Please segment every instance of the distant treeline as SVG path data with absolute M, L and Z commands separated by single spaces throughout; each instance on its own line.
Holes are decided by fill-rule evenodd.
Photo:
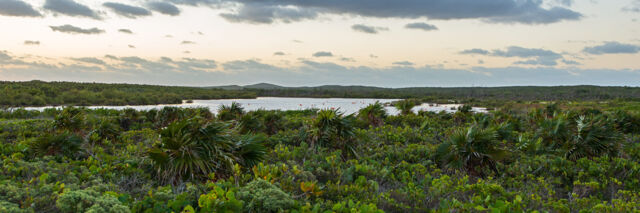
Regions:
M 453 100 L 470 102 L 477 101 L 501 101 L 505 100 L 516 101 L 566 101 L 579 100 L 583 101 L 588 100 L 610 100 L 615 99 L 631 101 L 635 101 L 640 100 L 640 87 L 611 87 L 589 86 L 565 86 L 543 87 L 529 86 L 507 87 L 477 87 L 455 88 L 434 88 L 430 87 L 410 88 L 401 88 L 395 89 L 374 87 L 352 86 L 323 86 L 319 87 L 287 87 L 263 89 L 255 88 L 246 88 L 242 91 L 251 91 L 256 93 L 260 96 L 291 97 L 325 97 L 348 98 L 415 98 L 427 101 L 440 101 Z
M 216 99 L 239 98 L 256 98 L 256 93 L 249 91 L 231 91 L 219 89 L 188 87 L 160 86 L 124 84 L 85 83 L 32 81 L 26 82 L 14 82 L 0 81 L 0 106 L 34 106 L 57 105 L 80 105 L 84 106 L 97 105 L 140 105 L 163 104 L 180 104 L 183 100 L 196 99 Z

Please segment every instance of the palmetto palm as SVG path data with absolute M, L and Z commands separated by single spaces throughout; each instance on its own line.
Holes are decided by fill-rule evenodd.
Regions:
M 564 147 L 566 151 L 565 157 L 571 160 L 575 160 L 584 157 L 593 157 L 605 154 L 614 154 L 618 147 L 621 137 L 618 130 L 612 120 L 608 119 L 603 115 L 592 115 L 588 116 L 580 116 L 576 121 L 576 125 L 572 139 Z
M 233 153 L 237 160 L 239 164 L 246 168 L 251 168 L 256 165 L 257 165 L 263 160 L 266 153 L 266 148 L 263 144 L 266 139 L 263 135 L 243 135 L 234 140 L 235 148 Z
M 415 101 L 406 99 L 407 100 L 403 100 L 396 102 L 395 107 L 399 110 L 402 115 L 406 115 L 414 113 L 413 112 L 412 110 L 416 105 Z
M 571 136 L 572 122 L 568 118 L 567 114 L 558 114 L 551 118 L 545 118 L 538 124 L 538 128 L 535 133 L 536 137 L 541 139 L 542 145 L 550 149 L 556 149 L 566 142 L 570 140 Z
M 465 129 L 461 129 L 453 133 L 445 143 L 441 144 L 438 148 L 436 156 L 443 164 L 446 168 L 467 170 L 466 171 L 473 175 L 483 176 L 482 168 L 488 166 L 497 173 L 496 164 L 497 161 L 503 159 L 506 154 L 505 150 L 499 148 L 500 143 L 497 139 L 497 135 L 495 131 L 490 129 L 482 129 L 474 126 Z
M 153 162 L 159 178 L 165 183 L 177 183 L 184 180 L 198 179 L 206 177 L 209 173 L 216 172 L 222 176 L 227 175 L 234 164 L 238 163 L 244 166 L 251 166 L 260 161 L 265 152 L 262 141 L 255 138 L 242 138 L 235 140 L 230 134 L 227 123 L 215 122 L 204 123 L 197 119 L 188 119 L 170 124 L 160 132 L 161 138 L 161 142 L 152 148 L 149 152 L 149 157 Z
M 311 125 L 312 145 L 315 146 L 329 146 L 342 149 L 355 155 L 354 141 L 355 135 L 353 124 L 353 115 L 344 116 L 344 113 L 341 113 L 337 110 L 320 110 Z
M 36 155 L 40 156 L 49 155 L 58 156 L 62 155 L 71 158 L 77 158 L 79 155 L 81 145 L 83 141 L 81 137 L 69 132 L 64 132 L 60 134 L 46 134 L 40 137 L 36 140 L 30 143 L 29 145 Z
M 256 114 L 252 113 L 248 113 L 244 115 L 243 115 L 239 118 L 238 125 L 239 129 L 241 133 L 253 133 L 260 132 L 264 127 L 262 120 Z
M 383 125 L 383 120 L 387 115 L 383 105 L 378 101 L 377 101 L 373 104 L 371 104 L 366 107 L 362 108 L 358 113 L 358 117 L 362 120 L 366 120 L 368 124 L 374 127 L 378 127 Z
M 244 113 L 244 109 L 240 104 L 236 102 L 232 102 L 232 104 L 230 105 L 221 105 L 218 110 L 218 118 L 221 120 L 231 120 L 236 119 L 243 115 Z

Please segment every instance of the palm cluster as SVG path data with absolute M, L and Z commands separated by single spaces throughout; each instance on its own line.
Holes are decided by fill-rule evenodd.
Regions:
M 499 148 L 500 144 L 496 131 L 492 129 L 486 129 L 474 126 L 468 128 L 455 131 L 448 140 L 440 145 L 437 150 L 437 157 L 443 164 L 447 168 L 464 170 L 473 175 L 480 176 L 484 176 L 482 169 L 488 167 L 497 173 L 496 162 L 504 158 L 507 153 L 504 149 Z
M 417 101 L 406 99 L 404 100 L 402 100 L 395 103 L 395 107 L 400 111 L 400 114 L 404 115 L 413 114 L 413 113 L 412 109 L 417 105 L 416 102 Z
M 149 156 L 152 161 L 157 172 L 158 177 L 165 183 L 178 183 L 182 181 L 196 179 L 204 178 L 208 175 L 215 172 L 223 176 L 227 174 L 234 164 L 239 164 L 245 167 L 251 167 L 263 159 L 266 150 L 262 143 L 264 138 L 253 136 L 242 136 L 236 137 L 232 135 L 228 128 L 228 124 L 217 122 L 207 122 L 196 118 L 179 121 L 170 124 L 165 128 L 160 131 L 161 141 L 149 150 Z
M 387 115 L 383 105 L 378 101 L 377 101 L 373 104 L 371 104 L 359 110 L 358 115 L 359 119 L 366 121 L 369 125 L 374 127 L 378 127 L 382 126 Z
M 354 115 L 345 115 L 337 109 L 330 110 L 329 108 L 325 110 L 320 110 L 311 124 L 311 137 L 312 146 L 331 147 L 338 148 L 351 153 L 355 154 L 355 129 L 353 125 Z

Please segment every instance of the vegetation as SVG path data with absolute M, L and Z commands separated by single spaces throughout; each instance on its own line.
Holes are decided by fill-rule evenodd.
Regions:
M 27 82 L 16 82 L 0 81 L 0 106 L 11 107 L 58 105 L 73 106 L 114 105 L 144 105 L 167 104 L 192 103 L 194 99 L 220 99 L 268 97 L 309 97 L 332 98 L 389 98 L 400 99 L 411 98 L 415 104 L 424 102 L 433 103 L 463 103 L 488 107 L 501 107 L 505 102 L 512 101 L 524 102 L 559 101 L 595 101 L 595 102 L 616 100 L 623 101 L 640 101 L 640 88 L 636 87 L 565 86 L 545 87 L 524 86 L 516 87 L 481 87 L 435 88 L 426 87 L 416 88 L 388 88 L 357 86 L 284 87 L 266 84 L 251 85 L 243 87 L 238 86 L 204 87 L 188 87 L 92 83 L 54 82 L 31 81 Z
M 447 103 L 452 100 L 460 101 L 464 103 L 506 101 L 584 101 L 607 100 L 619 99 L 624 100 L 640 100 L 640 88 L 636 87 L 612 87 L 590 86 L 586 85 L 582 86 L 554 86 L 550 87 L 534 86 L 492 87 L 465 87 L 449 88 L 427 87 L 401 88 L 389 88 L 358 86 L 330 86 L 308 87 L 282 87 L 273 85 L 267 86 L 250 85 L 243 87 L 215 87 L 235 91 L 248 91 L 255 92 L 258 96 L 275 97 L 310 97 L 333 98 L 415 98 L 423 100 L 423 102 L 438 103 Z
M 634 102 L 615 101 L 599 104 L 589 101 L 582 102 L 530 103 L 504 102 L 489 113 L 474 113 L 466 106 L 453 113 L 422 112 L 387 115 L 380 103 L 373 104 L 352 115 L 346 115 L 337 110 L 271 111 L 245 111 L 238 103 L 222 107 L 215 113 L 203 108 L 166 108 L 149 111 L 71 108 L 31 111 L 22 109 L 0 110 L 0 212 L 289 212 L 293 213 L 356 212 L 367 213 L 392 212 L 640 212 L 640 110 Z
M 122 84 L 85 83 L 32 81 L 26 82 L 14 82 L 0 81 L 0 106 L 35 106 L 58 105 L 78 106 L 105 105 L 144 105 L 167 104 L 181 104 L 183 100 L 202 99 L 254 98 L 256 97 L 255 93 L 244 91 L 228 91 L 228 90 L 187 87 L 156 86 L 144 85 Z

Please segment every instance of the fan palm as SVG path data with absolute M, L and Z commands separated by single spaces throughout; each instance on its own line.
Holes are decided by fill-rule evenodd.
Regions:
M 500 148 L 496 132 L 490 129 L 482 129 L 474 126 L 465 129 L 461 129 L 453 133 L 445 143 L 441 144 L 438 148 L 436 156 L 443 163 L 444 167 L 454 169 L 461 169 L 466 171 L 473 175 L 484 176 L 482 169 L 487 166 L 497 173 L 496 162 L 504 158 L 506 151 Z
M 589 116 L 580 116 L 576 121 L 576 128 L 572 140 L 565 144 L 565 148 L 566 150 L 565 157 L 571 160 L 575 160 L 584 157 L 593 157 L 605 154 L 614 154 L 618 147 L 621 138 L 618 130 L 613 122 L 602 115 L 595 116 L 591 115 Z
M 339 148 L 349 152 L 355 155 L 356 154 L 354 144 L 355 135 L 353 123 L 353 115 L 343 116 L 345 115 L 337 110 L 320 110 L 311 125 L 312 146 L 316 145 L 321 146 Z
M 83 142 L 82 138 L 76 135 L 69 132 L 65 132 L 60 134 L 46 134 L 40 137 L 36 140 L 29 144 L 31 151 L 32 149 L 37 156 L 51 155 L 54 156 L 58 156 L 62 155 L 71 158 L 76 158 L 79 156 L 80 146 Z
M 243 115 L 244 113 L 244 109 L 240 104 L 236 102 L 232 102 L 232 104 L 230 105 L 221 105 L 218 110 L 218 118 L 225 121 L 230 120 L 236 119 Z
M 238 163 L 246 168 L 250 168 L 256 165 L 262 161 L 266 153 L 266 148 L 263 144 L 266 139 L 263 135 L 244 135 L 236 139 L 235 145 L 234 154 L 238 160 Z
M 264 148 L 261 140 L 253 139 L 242 139 L 237 142 L 229 135 L 228 126 L 227 124 L 219 122 L 204 123 L 196 118 L 175 122 L 160 131 L 161 138 L 161 142 L 152 148 L 149 152 L 149 156 L 153 163 L 162 182 L 169 183 L 178 183 L 179 181 L 203 178 L 212 172 L 216 172 L 222 176 L 229 173 L 232 166 L 236 163 L 248 166 L 252 165 L 261 160 L 264 153 Z
M 386 118 L 387 115 L 383 105 L 378 101 L 377 101 L 373 104 L 371 104 L 359 110 L 358 115 L 358 117 L 362 120 L 366 121 L 370 126 L 377 127 L 382 126 L 384 118 Z
M 82 124 L 84 120 L 84 113 L 81 109 L 73 107 L 65 107 L 60 113 L 55 116 L 54 121 L 54 128 L 60 130 L 67 130 L 75 132 L 79 132 L 81 130 Z
M 238 125 L 239 129 L 241 133 L 253 133 L 260 132 L 263 128 L 264 130 L 264 126 L 261 119 L 253 113 L 248 113 L 244 115 L 243 115 L 239 118 Z
M 536 137 L 542 139 L 542 144 L 546 147 L 551 149 L 555 149 L 559 147 L 571 138 L 571 131 L 572 125 L 566 114 L 558 114 L 551 118 L 545 118 L 538 124 L 538 128 L 535 133 Z
M 416 105 L 415 101 L 406 99 L 404 100 L 402 100 L 395 103 L 395 107 L 399 110 L 402 115 L 414 114 L 412 110 Z

